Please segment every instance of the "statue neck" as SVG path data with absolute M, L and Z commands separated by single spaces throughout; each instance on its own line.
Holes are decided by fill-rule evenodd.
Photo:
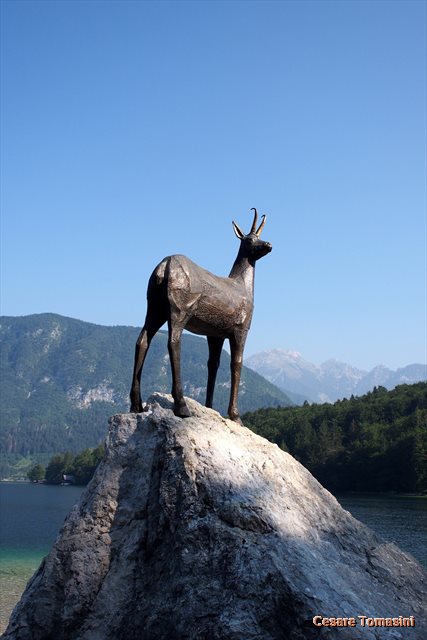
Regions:
M 243 282 L 246 290 L 253 296 L 254 286 L 255 262 L 256 261 L 250 260 L 246 257 L 241 257 L 239 254 L 236 259 L 230 272 L 229 277 L 235 280 L 239 280 Z

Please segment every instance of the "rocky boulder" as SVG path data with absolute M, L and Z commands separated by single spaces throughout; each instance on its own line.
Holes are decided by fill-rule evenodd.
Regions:
M 184 420 L 174 417 L 170 396 L 153 395 L 145 413 L 116 415 L 111 419 L 105 457 L 77 506 L 72 509 L 51 551 L 29 583 L 10 620 L 4 639 L 23 640 L 301 640 L 313 638 L 353 638 L 421 639 L 426 628 L 426 574 L 415 560 L 393 545 L 382 543 L 369 529 L 354 519 L 296 460 L 253 432 L 188 399 L 192 417 Z

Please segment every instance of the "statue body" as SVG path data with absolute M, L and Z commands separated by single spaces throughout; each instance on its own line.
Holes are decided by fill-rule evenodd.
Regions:
M 182 254 L 165 257 L 154 270 L 149 280 L 147 295 L 147 313 L 145 323 L 136 343 L 134 369 L 131 393 L 131 412 L 141 412 L 140 383 L 142 368 L 151 340 L 160 328 L 167 322 L 169 331 L 168 346 L 172 372 L 172 395 L 174 399 L 174 413 L 180 417 L 188 417 L 190 413 L 183 397 L 180 369 L 180 350 L 181 336 L 184 329 L 196 334 L 207 336 L 209 350 L 206 407 L 212 407 L 215 382 L 224 340 L 229 339 L 231 358 L 231 388 L 228 412 L 230 419 L 240 422 L 237 401 L 244 347 L 253 314 L 254 280 L 255 262 L 272 250 L 271 244 L 258 238 L 265 223 L 265 215 L 257 230 L 257 214 L 256 210 L 250 234 L 245 235 L 233 221 L 233 228 L 240 241 L 239 252 L 228 277 L 219 277 L 202 268 Z
M 157 283 L 162 280 L 162 275 L 167 273 L 167 296 L 172 305 L 184 313 L 190 316 L 184 328 L 196 334 L 208 336 L 229 338 L 232 332 L 244 328 L 249 329 L 250 318 L 253 310 L 252 292 L 239 280 L 228 277 L 219 277 L 200 267 L 184 255 L 175 255 L 164 259 L 155 270 L 153 274 Z

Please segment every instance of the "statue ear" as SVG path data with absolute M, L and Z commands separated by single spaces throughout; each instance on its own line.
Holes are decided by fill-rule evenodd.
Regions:
M 233 221 L 232 222 L 232 223 L 235 234 L 239 240 L 242 240 L 245 236 L 245 235 L 241 230 L 237 224 Z

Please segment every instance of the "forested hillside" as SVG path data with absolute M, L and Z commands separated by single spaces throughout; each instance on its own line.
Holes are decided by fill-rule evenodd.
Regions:
M 263 409 L 243 416 L 245 424 L 259 434 L 276 443 L 304 464 L 324 486 L 334 491 L 378 491 L 427 492 L 427 383 L 418 383 L 411 385 L 402 385 L 389 392 L 381 386 L 361 397 L 341 400 L 334 404 L 308 405 L 301 407 Z
M 21 456 L 46 463 L 51 454 L 68 451 L 76 453 L 88 447 L 96 447 L 105 437 L 108 417 L 112 414 L 127 411 L 129 407 L 128 395 L 132 376 L 134 348 L 139 328 L 122 326 L 112 327 L 101 326 L 53 314 L 40 314 L 29 316 L 0 318 L 1 364 L 0 451 L 0 477 L 7 477 L 9 467 L 22 463 Z M 204 338 L 184 334 L 182 349 L 182 375 L 185 394 L 204 402 L 207 378 L 207 344 Z M 159 332 L 153 341 L 147 357 L 142 380 L 142 397 L 147 398 L 153 391 L 170 392 L 171 381 L 166 332 Z M 238 402 L 242 412 L 265 406 L 287 405 L 292 403 L 283 392 L 251 370 L 244 368 Z M 223 351 L 215 395 L 215 408 L 226 414 L 230 386 L 229 355 Z M 29 464 L 25 463 L 22 472 L 24 477 Z

